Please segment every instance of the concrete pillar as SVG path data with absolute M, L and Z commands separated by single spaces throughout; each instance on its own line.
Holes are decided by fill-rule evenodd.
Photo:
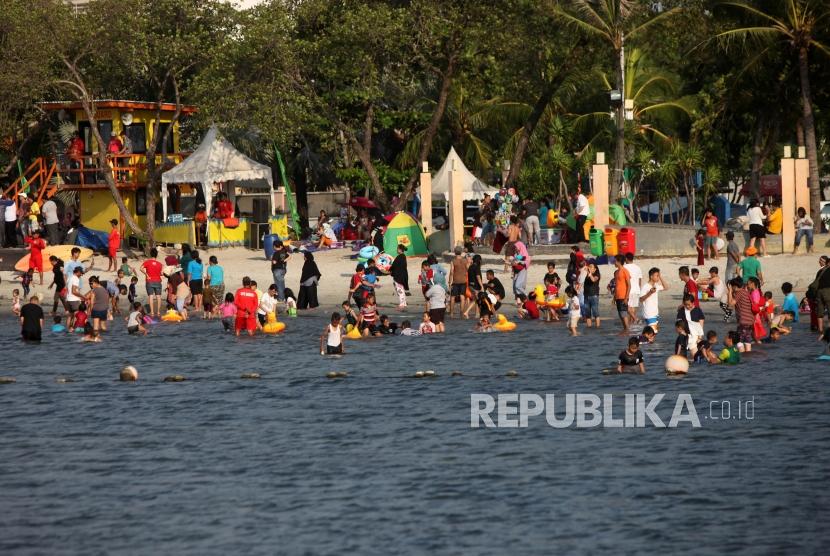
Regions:
M 284 187 L 280 186 L 274 190 L 273 197 L 273 206 L 275 210 L 284 213 L 286 212 L 286 191 Z
M 501 175 L 502 181 L 502 186 L 506 187 L 507 180 L 510 172 L 511 163 L 510 160 L 504 160 L 503 162 Z
M 808 182 L 809 174 L 809 169 L 808 160 L 799 154 L 799 158 L 795 160 L 795 208 L 802 207 L 806 210 L 808 216 L 810 214 L 810 195 Z
M 428 166 L 428 162 L 424 161 L 422 166 L 422 170 L 420 174 L 420 194 L 421 200 L 420 217 L 421 223 L 425 229 L 425 236 L 427 237 L 433 232 L 432 225 L 432 178 Z
M 604 153 L 597 153 L 597 164 L 592 165 L 593 189 L 594 213 L 594 227 L 602 231 L 609 223 L 609 172 L 608 165 L 604 163 Z
M 782 239 L 782 244 L 783 252 L 787 252 L 791 248 L 794 243 L 795 234 L 794 225 L 794 217 L 796 213 L 796 204 L 795 159 L 785 156 L 786 157 L 781 159 L 782 197 L 782 212 L 783 216 Z
M 455 160 L 452 160 L 452 165 L 449 178 L 449 187 L 448 210 L 450 238 L 450 249 L 452 249 L 457 245 L 463 245 L 464 241 L 464 230 L 461 174 L 456 168 Z

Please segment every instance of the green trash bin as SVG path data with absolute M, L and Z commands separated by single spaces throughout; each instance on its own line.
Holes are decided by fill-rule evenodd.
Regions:
M 591 227 L 589 234 L 590 249 L 592 256 L 601 256 L 604 251 L 604 234 L 602 230 L 599 230 L 593 227 Z

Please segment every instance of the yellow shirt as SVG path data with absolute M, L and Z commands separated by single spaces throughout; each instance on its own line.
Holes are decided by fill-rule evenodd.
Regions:
M 783 214 L 782 210 L 779 206 L 768 216 L 767 223 L 767 227 L 768 231 L 772 234 L 779 234 L 782 232 L 783 222 Z

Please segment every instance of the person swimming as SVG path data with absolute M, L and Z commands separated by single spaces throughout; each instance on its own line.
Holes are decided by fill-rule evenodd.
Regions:
M 735 364 L 740 363 L 741 359 L 740 351 L 737 346 L 740 340 L 740 336 L 737 331 L 729 331 L 724 339 L 724 348 L 720 353 L 718 357 L 719 362 L 725 364 Z
M 628 341 L 627 348 L 620 353 L 617 368 L 617 373 L 623 373 L 626 369 L 634 367 L 639 374 L 645 374 L 645 367 L 643 353 L 639 348 L 640 342 L 638 336 L 631 336 Z

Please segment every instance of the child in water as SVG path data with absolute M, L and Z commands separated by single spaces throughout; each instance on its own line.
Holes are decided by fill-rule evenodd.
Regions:
M 619 354 L 619 359 L 617 367 L 617 373 L 623 373 L 626 368 L 636 367 L 639 374 L 644 374 L 645 372 L 644 358 L 642 352 L 639 348 L 640 342 L 638 336 L 633 336 L 629 338 L 627 348 Z
M 392 323 L 387 315 L 382 315 L 380 318 L 380 323 L 377 327 L 377 331 L 384 335 L 393 335 L 396 333 L 398 326 L 396 323 Z
M 494 332 L 488 315 L 483 315 L 479 320 L 474 329 L 475 332 L 480 332 L 485 333 Z
M 87 306 L 85 302 L 81 302 L 79 305 L 78 311 L 75 312 L 74 329 L 75 332 L 84 332 L 88 323 L 88 319 Z
M 653 343 L 656 337 L 656 333 L 652 326 L 645 326 L 642 331 L 638 338 L 641 344 L 646 343 L 650 344 Z
M 728 364 L 735 364 L 740 363 L 741 359 L 740 353 L 737 347 L 737 343 L 739 342 L 739 334 L 735 331 L 729 331 L 724 340 L 724 348 L 719 355 L 718 358 L 721 363 Z
M 53 319 L 54 324 L 50 330 L 54 333 L 63 333 L 67 331 L 66 327 L 62 323 L 61 325 L 62 317 L 59 315 L 55 315 Z
M 143 324 L 144 316 L 143 305 L 139 302 L 134 302 L 132 305 L 132 309 L 126 319 L 127 323 L 127 330 L 130 335 L 141 333 L 143 335 L 147 335 L 147 329 Z
M 531 319 L 529 320 L 539 319 L 540 313 L 536 300 L 536 294 L 532 291 L 529 295 L 519 294 L 517 299 L 519 303 L 518 312 L 519 317 L 523 319 Z
M 580 305 L 578 297 L 576 296 L 576 292 L 572 286 L 568 286 L 565 291 L 568 298 L 568 328 L 571 336 L 578 336 L 579 334 L 577 329 L 581 313 Z
M 779 333 L 785 335 L 790 334 L 792 330 L 790 326 L 786 326 L 787 322 L 795 320 L 795 313 L 789 310 L 785 310 L 778 315 L 774 316 L 771 321 L 771 327 L 779 330 Z
M 419 332 L 422 334 L 431 334 L 436 332 L 436 328 L 435 324 L 431 322 L 429 312 L 423 312 L 423 319 L 421 324 L 419 327 Z
M 341 306 L 344 312 L 343 317 L 347 320 L 346 325 L 356 326 L 358 321 L 358 316 L 355 310 L 351 306 L 349 300 L 342 302 Z
M 224 331 L 229 332 L 233 330 L 237 313 L 237 308 L 234 302 L 234 294 L 230 293 L 226 293 L 223 304 L 222 302 L 218 308 Z
M 675 324 L 678 335 L 675 342 L 674 354 L 687 358 L 688 356 L 688 347 L 689 333 L 688 326 L 685 320 L 678 319 Z
M 764 298 L 762 312 L 762 317 L 767 323 L 771 323 L 774 316 L 775 310 L 775 304 L 773 298 L 773 293 L 770 291 L 766 291 L 764 294 Z
M 24 297 L 27 298 L 29 297 L 30 288 L 33 278 L 34 269 L 28 269 L 20 278 L 21 284 L 23 289 Z
M 296 297 L 293 291 L 289 288 L 285 288 L 284 293 L 286 314 L 291 317 L 297 317 L 297 304 Z
M 14 289 L 12 292 L 12 310 L 15 316 L 20 316 L 21 304 L 20 297 L 20 293 L 19 289 Z
M 401 329 L 400 336 L 422 336 L 421 332 L 412 328 L 409 320 L 404 320 L 401 324 Z
M 331 322 L 325 328 L 320 338 L 320 355 L 326 355 L 345 354 L 342 341 L 343 329 L 341 324 L 342 318 L 338 312 L 333 312 L 331 316 Z
M 128 290 L 127 298 L 130 305 L 136 301 L 137 293 L 137 288 L 138 278 L 134 275 L 130 280 L 130 284 Z
M 90 342 L 97 343 L 102 341 L 102 340 L 97 330 L 94 330 L 90 325 L 85 329 L 83 339 L 82 337 L 82 342 Z
M 694 362 L 696 363 L 707 362 L 711 364 L 717 364 L 719 360 L 717 356 L 713 353 L 713 349 L 717 342 L 717 333 L 711 329 L 706 335 L 706 339 L 699 340 L 697 346 L 697 350 L 694 355 Z

